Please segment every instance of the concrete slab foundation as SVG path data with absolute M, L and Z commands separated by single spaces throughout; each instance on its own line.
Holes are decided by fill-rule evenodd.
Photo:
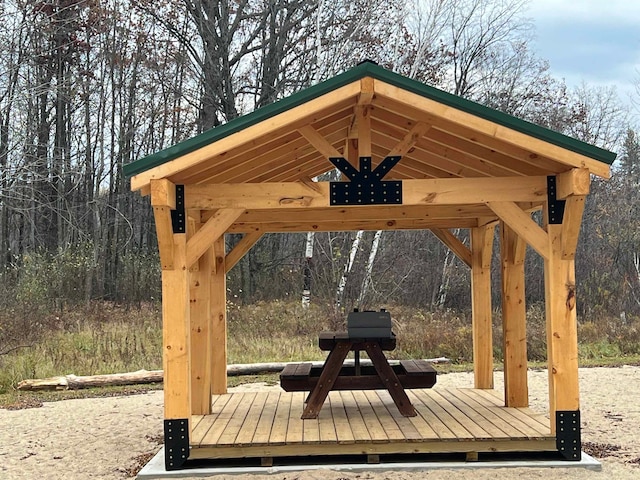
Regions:
M 561 460 L 556 458 L 545 458 L 540 455 L 526 456 L 518 455 L 487 456 L 484 461 L 482 453 L 478 461 L 467 462 L 459 459 L 448 459 L 442 456 L 432 457 L 414 455 L 410 456 L 381 456 L 381 463 L 373 464 L 366 463 L 366 455 L 361 463 L 342 463 L 335 457 L 327 457 L 326 463 L 301 464 L 299 458 L 283 461 L 275 461 L 278 465 L 267 467 L 242 463 L 238 461 L 234 464 L 227 464 L 220 462 L 213 464 L 195 464 L 179 471 L 166 471 L 164 467 L 164 447 L 151 460 L 138 474 L 136 478 L 142 480 L 195 477 L 208 477 L 218 475 L 249 474 L 275 474 L 324 469 L 353 472 L 368 471 L 424 471 L 442 469 L 514 468 L 519 467 L 542 468 L 582 468 L 595 471 L 601 471 L 601 464 L 594 458 L 583 452 L 579 462 Z

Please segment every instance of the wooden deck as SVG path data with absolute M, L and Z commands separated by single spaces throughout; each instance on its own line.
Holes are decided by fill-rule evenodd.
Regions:
M 403 417 L 396 408 L 388 392 L 383 390 L 331 392 L 317 419 L 301 420 L 306 392 L 280 392 L 282 391 L 234 393 L 214 397 L 211 415 L 192 417 L 191 458 L 228 458 L 363 454 L 373 455 L 396 453 L 507 452 L 556 451 L 555 437 L 551 435 L 548 419 L 526 408 L 506 408 L 500 395 L 494 391 L 470 389 L 435 389 L 409 390 L 408 394 L 418 413 L 417 417 Z

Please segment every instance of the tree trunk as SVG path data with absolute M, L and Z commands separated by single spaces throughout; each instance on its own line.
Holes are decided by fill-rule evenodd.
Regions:
M 368 288 L 371 282 L 371 278 L 373 266 L 377 253 L 382 232 L 383 231 L 379 230 L 375 234 L 372 244 L 370 253 L 366 267 L 362 284 L 360 294 L 357 301 L 358 306 L 361 310 L 368 290 Z
M 113 374 L 86 376 L 77 376 L 73 374 L 42 379 L 31 379 L 20 382 L 17 390 L 26 391 L 51 390 L 74 390 L 95 387 L 133 385 L 138 384 L 159 383 L 163 381 L 163 370 L 148 371 L 143 369 L 138 371 L 119 374 Z M 254 375 L 264 373 L 277 373 L 283 370 L 288 364 L 300 362 L 272 362 L 273 363 L 237 364 L 227 366 L 227 376 L 233 376 Z M 431 363 L 449 363 L 450 359 L 443 357 L 424 359 Z M 372 365 L 370 360 L 364 359 L 359 362 L 363 366 Z M 345 360 L 345 366 L 352 366 L 355 360 Z M 322 366 L 325 362 L 312 362 L 314 366 Z M 395 364 L 399 361 L 390 360 L 390 364 Z
M 307 309 L 310 305 L 311 287 L 311 265 L 313 257 L 313 249 L 315 236 L 313 232 L 308 232 L 307 235 L 305 247 L 305 263 L 303 269 L 303 281 L 302 304 L 303 308 Z
M 344 268 L 343 274 L 339 282 L 336 292 L 335 301 L 336 313 L 339 311 L 344 300 L 344 293 L 348 277 L 352 269 L 356 254 L 357 254 L 364 231 L 358 231 L 355 238 L 352 243 L 348 260 Z

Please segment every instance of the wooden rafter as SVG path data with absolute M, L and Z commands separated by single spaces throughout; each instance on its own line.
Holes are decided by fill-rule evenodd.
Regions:
M 472 129 L 476 132 L 492 137 L 504 143 L 524 147 L 529 151 L 544 157 L 557 159 L 563 163 L 578 168 L 587 168 L 593 173 L 605 178 L 610 178 L 610 166 L 586 156 L 566 149 L 476 116 L 413 93 L 381 81 L 376 80 L 375 89 L 377 96 L 384 96 L 409 107 L 414 107 L 436 117 L 434 123 L 437 123 L 437 118 L 441 118 L 456 124 Z
M 538 159 L 535 165 L 524 162 L 520 159 L 485 146 L 481 143 L 450 134 L 434 125 L 430 124 L 431 128 L 424 135 L 417 144 L 413 155 L 433 154 L 457 163 L 455 169 L 470 168 L 485 175 L 510 176 L 526 174 L 533 175 L 543 175 L 558 168 L 558 163 L 550 161 L 546 162 L 542 159 Z M 372 125 L 375 132 L 394 135 L 400 125 L 408 127 L 420 122 L 407 121 L 406 115 L 378 108 Z M 426 116 L 418 119 L 426 123 Z
M 393 147 L 387 156 L 404 156 L 415 146 L 418 141 L 431 127 L 427 124 L 422 122 L 418 122 L 403 138 L 397 145 Z
M 187 184 L 206 182 L 208 179 L 215 178 L 214 183 L 220 183 L 236 181 L 252 181 L 250 177 L 246 178 L 242 175 L 253 171 L 256 176 L 264 173 L 268 165 L 272 163 L 278 165 L 292 160 L 292 151 L 297 152 L 293 160 L 303 158 L 307 153 L 316 154 L 315 149 L 309 145 L 308 141 L 299 134 L 296 129 L 287 129 L 277 133 L 273 133 L 260 141 L 256 139 L 224 152 L 221 156 L 200 166 L 195 173 L 185 174 L 181 182 Z M 336 136 L 336 132 L 342 132 L 346 121 L 345 116 L 352 112 L 353 106 L 349 103 L 338 107 L 328 115 L 316 120 L 314 116 L 313 128 L 326 138 L 331 137 L 342 138 L 342 133 Z M 308 126 L 308 122 L 300 122 L 299 127 Z M 255 160 L 260 158 L 259 163 Z
M 149 184 L 150 180 L 156 178 L 165 178 L 185 170 L 200 163 L 204 160 L 216 156 L 245 143 L 247 138 L 256 138 L 266 135 L 279 128 L 286 128 L 309 117 L 309 112 L 316 112 L 322 109 L 326 109 L 343 102 L 350 97 L 357 95 L 360 91 L 360 85 L 356 83 L 351 83 L 330 92 L 270 118 L 268 122 L 262 122 L 254 124 L 236 133 L 230 135 L 171 161 L 162 164 L 133 176 L 131 180 L 131 188 L 135 191 Z
M 298 128 L 299 133 L 304 136 L 311 145 L 326 158 L 335 157 L 342 157 L 342 154 L 332 145 L 316 130 L 310 125 L 306 125 Z

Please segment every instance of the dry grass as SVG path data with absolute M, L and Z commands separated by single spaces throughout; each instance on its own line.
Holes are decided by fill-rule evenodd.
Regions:
M 78 308 L 62 313 L 42 315 L 38 318 L 19 318 L 19 312 L 0 312 L 0 335 L 6 322 L 36 326 L 38 330 L 24 335 L 24 346 L 0 357 L 0 394 L 13 391 L 19 381 L 29 378 L 40 378 L 66 374 L 86 375 L 162 368 L 161 349 L 161 316 L 159 304 L 147 304 L 135 309 L 127 309 L 105 302 L 86 308 Z M 329 310 L 314 305 L 306 311 L 296 302 L 275 301 L 242 306 L 229 303 L 228 308 L 228 363 L 246 363 L 280 361 L 321 360 L 325 355 L 317 347 L 317 332 L 337 327 Z M 433 312 L 399 306 L 390 306 L 399 347 L 389 354 L 393 358 L 424 358 L 445 356 L 453 361 L 451 369 L 468 368 L 472 360 L 471 313 L 451 311 Z M 581 360 L 583 364 L 598 364 L 637 363 L 640 352 L 640 320 L 636 318 L 627 319 L 605 318 L 580 324 L 579 331 Z M 543 311 L 533 306 L 528 313 L 528 354 L 531 361 L 537 364 L 546 360 L 546 337 Z M 502 360 L 500 314 L 494 314 L 494 356 L 498 365 Z

